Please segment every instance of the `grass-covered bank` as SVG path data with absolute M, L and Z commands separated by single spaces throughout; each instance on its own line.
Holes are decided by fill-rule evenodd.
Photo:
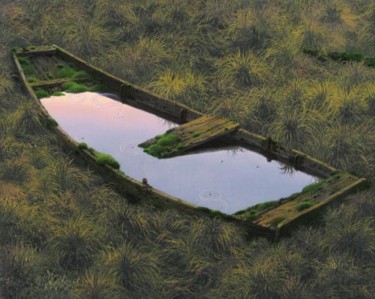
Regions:
M 56 43 L 95 64 L 131 82 L 151 89 L 161 95 L 187 104 L 200 111 L 214 113 L 238 121 L 248 129 L 286 142 L 286 146 L 293 146 L 336 166 L 372 178 L 375 165 L 374 145 L 375 71 L 360 62 L 341 63 L 320 61 L 303 53 L 304 47 L 324 52 L 358 52 L 367 57 L 375 57 L 375 7 L 373 1 L 365 0 L 360 3 L 341 0 L 335 1 L 218 1 L 69 1 L 0 1 L 0 284 L 4 298 L 15 298 L 200 298 L 371 298 L 374 291 L 374 213 L 373 190 L 352 197 L 323 215 L 323 226 L 299 229 L 290 238 L 273 245 L 263 240 L 246 240 L 239 229 L 217 220 L 187 216 L 171 211 L 155 211 L 146 205 L 134 206 L 116 194 L 93 173 L 78 167 L 58 147 L 54 138 L 39 120 L 37 111 L 14 80 L 14 70 L 10 58 L 10 49 L 15 46 Z

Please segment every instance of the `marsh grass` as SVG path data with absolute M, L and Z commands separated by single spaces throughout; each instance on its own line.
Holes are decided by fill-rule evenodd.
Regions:
M 266 80 L 270 78 L 271 74 L 267 64 L 253 52 L 243 53 L 239 52 L 226 58 L 220 66 L 219 73 L 221 77 L 224 80 L 228 82 L 236 82 L 237 86 L 241 88 L 245 88 L 249 87 L 256 86 L 262 83 Z
M 26 165 L 24 160 L 18 159 L 14 159 L 16 160 L 9 160 L 5 162 L 0 172 L 1 174 L 2 179 L 6 181 L 17 182 L 21 184 L 26 182 L 29 177 L 30 173 L 30 169 L 27 164 Z
M 80 171 L 80 169 L 72 165 L 72 161 L 55 160 L 55 162 L 49 165 L 49 169 L 51 172 L 51 179 L 62 191 L 71 190 L 87 190 L 91 180 L 85 172 Z
M 162 283 L 161 277 L 158 274 L 156 257 L 144 252 L 135 249 L 133 244 L 125 243 L 115 250 L 108 250 L 106 254 L 102 257 L 104 266 L 109 268 L 111 274 L 115 277 L 117 281 L 125 290 L 125 294 L 138 296 L 142 297 L 146 296 L 159 297 L 158 293 L 160 293 L 159 289 Z
M 1 3 L 0 42 L 0 172 L 10 172 L 0 182 L 0 294 L 7 298 L 69 298 L 91 296 L 117 298 L 313 298 L 318 294 L 323 298 L 370 298 L 375 292 L 373 284 L 374 238 L 373 189 L 353 196 L 323 213 L 319 225 L 299 228 L 275 245 L 261 238 L 254 239 L 215 216 L 195 216 L 157 209 L 148 205 L 147 198 L 122 198 L 92 172 L 69 161 L 74 157 L 62 151 L 55 137 L 45 127 L 56 127 L 57 123 L 50 119 L 38 121 L 35 107 L 26 108 L 22 105 L 30 102 L 14 79 L 14 68 L 9 57 L 9 48 L 56 43 L 88 61 L 128 81 L 151 89 L 160 96 L 184 103 L 201 112 L 224 115 L 241 122 L 242 126 L 314 155 L 335 166 L 355 172 L 372 180 L 375 174 L 373 103 L 374 60 L 375 54 L 375 5 L 369 1 L 299 1 L 154 1 L 46 1 L 5 1 Z M 330 52 L 358 52 L 364 56 L 345 57 L 344 63 L 325 58 Z M 20 60 L 29 81 L 38 82 L 31 60 Z M 73 66 L 60 65 L 54 74 L 83 77 Z M 303 55 L 303 49 L 309 49 L 311 55 Z M 12 174 L 13 161 L 17 171 Z
M 43 268 L 41 264 L 41 260 L 36 250 L 29 246 L 21 244 L 20 245 L 10 246 L 5 248 L 6 256 L 2 268 L 2 290 L 4 295 L 8 297 L 20 296 L 25 297 L 34 297 L 33 288 L 35 284 L 37 275 L 43 271 Z
M 120 286 L 116 285 L 114 281 L 113 277 L 109 276 L 108 273 L 101 271 L 90 270 L 80 279 L 78 283 L 76 288 L 74 289 L 73 294 L 78 298 L 102 298 L 104 299 L 119 298 L 120 294 Z
M 157 93 L 164 97 L 165 97 L 172 100 L 176 99 L 182 93 L 185 88 L 186 84 L 183 77 L 179 74 L 177 74 L 170 70 L 168 70 L 163 73 L 156 76 L 158 77 L 154 80 L 154 82 L 149 86 Z
M 101 229 L 83 217 L 74 218 L 68 219 L 66 223 L 60 226 L 55 226 L 53 230 L 54 233 L 49 243 L 50 249 L 53 253 L 53 254 L 59 258 L 59 262 L 61 267 L 68 270 L 74 270 L 85 269 L 91 265 L 94 257 L 94 254 L 100 250 L 101 246 L 103 246 L 102 240 Z
M 37 135 L 43 131 L 43 129 L 40 114 L 39 112 L 35 110 L 35 105 L 28 103 L 24 103 L 19 105 L 18 109 L 14 112 L 8 115 L 7 120 L 14 134 L 19 136 L 26 133 L 26 134 Z
M 10 77 L 5 73 L 1 72 L 3 73 L 0 73 L 0 95 L 4 95 L 3 94 L 12 90 L 14 86 L 14 84 Z

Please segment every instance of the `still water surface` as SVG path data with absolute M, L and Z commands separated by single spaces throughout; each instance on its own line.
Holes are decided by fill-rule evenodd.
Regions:
M 267 162 L 266 158 L 259 154 L 236 146 L 167 159 L 158 159 L 144 153 L 137 145 L 177 125 L 152 114 L 118 102 L 110 98 L 111 95 L 86 92 L 79 94 L 67 94 L 63 96 L 47 98 L 40 100 L 50 114 L 69 135 L 79 142 L 85 142 L 96 150 L 110 154 L 121 164 L 121 170 L 128 175 L 140 181 L 146 177 L 150 186 L 198 205 L 221 211 L 230 214 L 258 203 L 278 199 L 299 191 L 305 186 L 315 181 L 314 177 L 302 172 L 296 171 L 291 174 L 282 170 L 283 165 L 276 161 Z

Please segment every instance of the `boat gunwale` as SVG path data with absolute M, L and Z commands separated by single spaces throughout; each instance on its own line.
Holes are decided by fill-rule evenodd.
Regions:
M 61 55 L 65 58 L 70 59 L 84 69 L 89 70 L 95 80 L 107 82 L 112 81 L 112 86 L 120 86 L 119 94 L 122 102 L 155 114 L 165 114 L 170 116 L 170 120 L 178 120 L 182 123 L 201 117 L 203 114 L 185 105 L 162 98 L 138 86 L 132 84 L 88 63 L 71 53 L 53 44 L 48 50 L 28 52 L 14 51 L 12 56 L 21 78 L 22 85 L 41 109 L 43 116 L 48 119 L 53 119 L 37 97 L 22 68 L 17 56 L 38 55 Z M 88 164 L 111 181 L 115 179 L 118 183 L 113 185 L 117 191 L 127 196 L 152 195 L 150 202 L 157 206 L 163 206 L 170 205 L 180 210 L 193 214 L 207 215 L 206 211 L 199 210 L 199 207 L 184 200 L 145 185 L 122 172 L 105 165 L 98 165 L 93 154 L 84 149 L 78 149 L 76 141 L 59 126 L 50 129 L 62 140 L 61 145 L 81 158 Z M 277 160 L 284 164 L 290 165 L 296 169 L 323 178 L 328 178 L 338 171 L 335 168 L 298 150 L 293 149 L 287 150 L 271 139 L 241 128 L 226 137 L 231 142 L 235 142 L 246 148 L 257 152 L 270 159 Z M 254 235 L 266 237 L 272 240 L 277 240 L 283 235 L 288 235 L 293 228 L 298 226 L 304 216 L 319 211 L 335 200 L 343 197 L 357 188 L 368 183 L 365 178 L 354 177 L 356 181 L 349 186 L 338 191 L 310 208 L 294 214 L 280 223 L 275 227 L 266 227 L 234 216 L 221 213 L 215 215 L 249 229 Z M 189 114 L 186 120 L 181 120 L 178 116 L 154 106 L 163 103 L 178 112 L 184 110 Z M 118 186 L 122 180 L 134 185 L 138 193 L 130 194 Z M 257 218 L 267 212 L 276 207 L 272 207 L 257 214 Z M 144 96 L 143 103 L 135 99 L 137 94 Z M 129 96 L 132 100 L 124 100 L 123 91 Z M 145 99 L 157 102 L 152 105 L 145 103 Z M 310 163 L 306 167 L 302 162 L 298 165 L 297 160 Z M 278 207 L 286 202 L 280 198 Z M 290 164 L 291 160 L 296 161 L 295 165 Z

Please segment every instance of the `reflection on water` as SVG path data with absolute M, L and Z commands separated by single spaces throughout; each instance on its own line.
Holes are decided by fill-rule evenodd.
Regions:
M 284 164 L 279 162 L 279 167 L 282 172 L 286 174 L 291 174 L 291 175 L 297 170 L 290 165 L 286 164 Z
M 115 101 L 103 95 L 88 92 L 80 94 L 69 94 L 59 97 L 50 97 L 41 101 L 51 115 L 67 133 L 80 142 L 85 142 L 91 147 L 114 156 L 119 162 L 123 171 L 128 175 L 138 180 L 147 179 L 149 184 L 153 187 L 196 204 L 227 213 L 232 213 L 258 203 L 278 199 L 299 191 L 306 185 L 314 182 L 314 178 L 304 173 L 297 171 L 290 173 L 283 165 L 276 161 L 268 162 L 265 157 L 240 147 L 233 146 L 207 151 L 198 151 L 194 154 L 160 160 L 144 153 L 137 145 L 177 125 L 149 113 Z

